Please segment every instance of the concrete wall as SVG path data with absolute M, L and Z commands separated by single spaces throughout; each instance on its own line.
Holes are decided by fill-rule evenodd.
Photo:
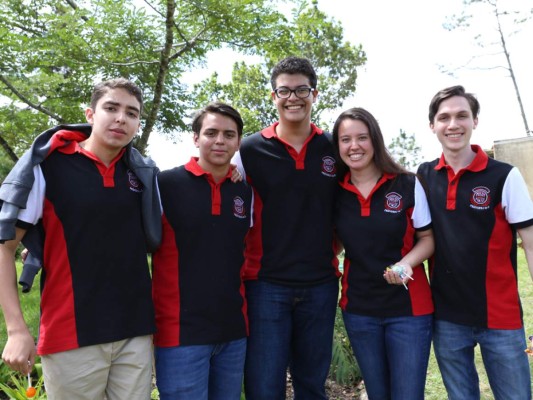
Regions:
M 533 137 L 523 137 L 523 138 L 500 140 L 494 142 L 494 158 L 508 163 L 515 166 L 519 169 L 525 180 L 529 190 L 530 195 L 533 199 Z

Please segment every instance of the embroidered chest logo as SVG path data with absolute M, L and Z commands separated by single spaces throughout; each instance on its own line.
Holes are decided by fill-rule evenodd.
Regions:
M 385 207 L 384 211 L 390 213 L 399 213 L 402 211 L 403 205 L 402 197 L 399 193 L 395 192 L 390 192 L 385 195 Z
M 233 199 L 233 213 L 235 217 L 240 218 L 246 218 L 246 211 L 244 205 L 244 201 L 241 197 L 237 196 Z
M 138 178 L 131 170 L 127 170 L 128 179 L 129 189 L 134 192 L 142 192 L 144 188 L 144 187 L 142 183 Z
M 472 189 L 470 200 L 470 207 L 474 209 L 485 210 L 490 208 L 491 199 L 490 195 L 490 191 L 487 187 L 479 186 Z
M 330 156 L 326 156 L 322 158 L 322 174 L 329 177 L 335 177 L 336 175 L 336 162 L 334 158 Z

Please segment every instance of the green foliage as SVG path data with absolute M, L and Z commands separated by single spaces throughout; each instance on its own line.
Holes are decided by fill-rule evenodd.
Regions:
M 37 337 L 40 314 L 40 284 L 38 275 L 35 280 L 32 290 L 28 293 L 22 293 L 19 287 L 19 294 L 22 311 L 27 324 L 32 334 Z M 12 399 L 26 399 L 25 392 L 27 385 L 26 379 L 17 378 L 18 375 L 10 369 L 4 363 L 0 361 L 0 389 Z M 32 376 L 38 379 L 36 386 L 37 394 L 33 399 L 46 399 L 42 385 L 42 366 L 40 363 L 40 357 L 37 357 Z M 7 339 L 7 334 L 3 314 L 0 318 L 0 352 L 4 349 Z M 17 262 L 17 275 L 19 276 L 22 268 L 22 264 Z M 24 397 L 19 396 L 24 395 Z
M 313 121 L 323 127 L 327 127 L 327 121 L 320 120 L 323 111 L 340 107 L 345 99 L 356 91 L 357 68 L 366 62 L 366 55 L 361 46 L 355 46 L 343 40 L 343 29 L 340 23 L 320 11 L 315 0 L 310 4 L 304 0 L 293 1 L 294 6 L 291 16 L 276 28 L 283 40 L 265 43 L 263 61 L 255 65 L 248 65 L 242 62 L 234 64 L 231 83 L 221 84 L 216 73 L 194 88 L 193 108 L 199 108 L 208 101 L 219 100 L 229 102 L 242 113 L 245 124 L 245 133 L 253 133 L 277 120 L 277 116 L 270 95 L 272 89 L 269 82 L 271 68 L 280 60 L 289 55 L 305 57 L 309 59 L 317 71 L 318 77 L 319 100 L 313 108 Z
M 356 47 L 343 40 L 343 30 L 340 24 L 319 10 L 316 1 L 292 0 L 293 12 L 289 17 L 278 11 L 276 2 L 265 0 L 208 0 L 200 2 L 186 0 L 141 2 L 134 0 L 80 0 L 73 2 L 58 0 L 3 0 L 0 5 L 0 134 L 6 145 L 4 149 L 13 161 L 25 151 L 36 135 L 53 124 L 84 122 L 82 111 L 88 104 L 93 84 L 101 80 L 121 76 L 131 79 L 141 87 L 145 97 L 142 133 L 134 142 L 141 152 L 145 151 L 150 134 L 154 129 L 171 136 L 177 131 L 187 130 L 187 118 L 191 111 L 205 104 L 208 99 L 220 98 L 233 104 L 243 112 L 247 132 L 252 132 L 272 122 L 276 117 L 269 98 L 268 72 L 274 63 L 290 53 L 310 58 L 320 74 L 320 99 L 314 111 L 317 124 L 323 110 L 340 106 L 345 98 L 355 92 L 356 68 L 367 60 L 360 46 Z M 219 85 L 215 75 L 192 91 L 183 80 L 184 73 L 205 64 L 208 51 L 225 48 L 245 54 L 261 56 L 264 62 L 254 67 L 236 63 L 231 86 Z
M 8 158 L 8 157 L 1 152 L 0 153 L 0 182 L 4 182 L 3 181 L 11 169 L 14 166 L 14 162 L 9 159 Z
M 39 276 L 37 274 L 33 287 L 29 293 L 22 293 L 19 286 L 19 296 L 23 314 L 30 331 L 35 338 L 37 337 L 40 314 L 40 287 Z M 0 320 L 0 349 L 4 349 L 7 339 L 7 335 L 5 322 L 2 314 Z M 17 262 L 17 272 L 19 277 L 22 268 L 22 264 Z M 4 368 L 8 368 L 4 364 L 0 364 L 0 372 Z M 0 373 L 0 382 L 4 382 L 1 378 L 3 373 Z M 39 358 L 35 361 L 39 364 Z
M 12 371 L 8 366 L 4 364 L 4 363 L 0 358 L 0 383 L 5 384 L 7 384 L 10 380 L 11 377 Z
M 49 119 L 46 115 L 37 113 L 29 108 L 22 108 L 13 101 L 0 107 L 0 141 L 5 151 L 0 153 L 13 163 L 17 160 L 16 155 L 22 154 L 25 150 L 29 148 L 32 142 L 33 138 L 26 134 L 29 125 L 37 132 L 41 132 L 48 128 L 49 124 Z M 9 152 L 13 152 L 15 157 Z M 9 145 L 9 148 L 4 147 Z
M 344 385 L 353 385 L 361 379 L 361 374 L 356 360 L 355 359 L 344 325 L 341 309 L 337 307 L 337 312 L 335 322 L 332 361 L 330 366 L 329 377 L 338 383 Z
M 26 377 L 21 377 L 14 372 L 10 374 L 10 384 L 8 385 L 0 382 L 0 388 L 10 399 L 19 400 L 27 400 L 26 390 L 28 387 L 28 382 Z M 47 398 L 44 389 L 44 382 L 43 378 L 42 373 L 40 373 L 37 382 L 33 386 L 36 390 L 36 395 L 30 398 L 33 400 L 46 400 Z M 39 371 L 41 371 L 39 364 Z
M 287 54 L 299 55 L 310 59 L 316 69 L 319 76 L 318 88 L 320 93 L 318 102 L 314 109 L 314 120 L 318 122 L 323 111 L 340 107 L 345 99 L 356 91 L 357 67 L 362 66 L 366 61 L 366 55 L 361 45 L 357 46 L 343 40 L 343 30 L 340 23 L 326 16 L 317 6 L 317 2 L 313 1 L 311 6 L 308 6 L 306 1 L 302 1 L 298 9 L 293 10 L 294 26 L 288 27 L 292 37 L 287 42 L 289 48 L 285 50 Z M 270 59 L 272 65 L 286 54 L 272 53 Z
M 129 45 L 131 41 L 126 42 L 123 31 L 113 24 L 116 14 L 123 15 L 123 26 L 135 28 L 138 21 L 130 17 L 121 2 L 116 2 L 115 13 L 106 6 L 106 1 L 95 1 L 90 13 L 82 8 L 84 3 L 80 1 L 80 8 L 72 9 L 66 2 L 50 0 L 5 0 L 0 5 L 1 25 L 7 28 L 1 37 L 0 56 L 0 94 L 9 100 L 0 110 L 0 132 L 19 156 L 24 151 L 37 133 L 50 125 L 67 122 L 83 122 L 82 107 L 87 104 L 93 84 L 101 77 L 113 76 L 119 73 L 109 61 L 108 56 L 101 53 L 102 49 L 98 40 L 103 41 L 113 50 L 113 56 L 135 47 Z M 115 33 L 108 35 L 106 31 L 114 29 Z M 103 24 L 104 19 L 109 21 L 109 25 Z
M 264 65 L 248 65 L 243 62 L 233 64 L 232 81 L 227 84 L 222 84 L 218 82 L 218 75 L 215 73 L 209 78 L 194 87 L 194 91 L 196 94 L 193 104 L 193 108 L 199 108 L 210 101 L 218 100 L 231 104 L 239 110 L 244 122 L 244 134 L 247 135 L 258 131 L 276 121 L 277 117 L 277 113 L 270 96 L 268 73 Z
M 407 169 L 413 171 L 420 164 L 421 160 L 420 156 L 421 148 L 417 145 L 414 133 L 408 135 L 405 131 L 400 129 L 400 132 L 398 136 L 394 137 L 391 143 L 388 147 L 391 154 L 395 159 L 399 163 Z
M 248 54 L 261 54 L 264 44 L 280 38 L 277 28 L 284 18 L 267 0 L 211 0 L 199 2 L 183 0 L 171 1 L 158 0 L 144 3 L 134 0 L 80 0 L 73 2 L 54 0 L 3 0 L 0 4 L 0 97 L 4 100 L 0 104 L 0 135 L 5 135 L 7 142 L 15 140 L 15 133 L 21 142 L 30 143 L 36 134 L 43 130 L 43 126 L 66 122 L 83 122 L 82 108 L 87 105 L 92 86 L 100 80 L 120 76 L 133 79 L 145 93 L 144 126 L 138 142 L 141 152 L 145 149 L 150 132 L 155 128 L 166 134 L 187 128 L 183 120 L 189 109 L 189 88 L 182 80 L 183 73 L 205 63 L 206 54 L 215 48 L 226 47 Z M 11 145 L 18 156 L 28 146 Z M 17 110 L 26 110 L 24 115 Z

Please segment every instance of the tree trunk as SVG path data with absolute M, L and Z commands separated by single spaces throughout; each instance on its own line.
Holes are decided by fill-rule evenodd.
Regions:
M 512 65 L 510 58 L 510 55 L 508 51 L 507 46 L 500 22 L 499 13 L 497 6 L 498 5 L 494 5 L 495 9 L 495 13 L 497 21 L 498 27 L 498 31 L 500 38 L 501 43 L 507 63 L 509 72 L 513 83 L 516 95 L 519 105 L 525 129 L 526 135 L 531 136 L 533 132 L 529 129 L 526 115 L 518 86 Z
M 136 142 L 136 148 L 143 154 L 145 154 L 147 147 L 149 137 L 155 125 L 161 104 L 162 95 L 165 88 L 165 82 L 170 62 L 170 56 L 174 40 L 174 35 L 173 31 L 174 27 L 174 17 L 176 6 L 176 2 L 173 0 L 167 0 L 166 27 L 165 45 L 161 51 L 161 55 L 158 76 L 154 91 L 152 106 L 146 119 L 144 128 L 140 137 Z

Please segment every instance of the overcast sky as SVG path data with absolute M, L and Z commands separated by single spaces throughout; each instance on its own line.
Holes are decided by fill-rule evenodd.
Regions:
M 459 13 L 463 10 L 462 0 L 318 0 L 319 8 L 342 23 L 346 39 L 355 45 L 362 44 L 368 60 L 365 66 L 359 69 L 356 93 L 344 103 L 342 109 L 331 111 L 332 119 L 345 109 L 356 106 L 365 108 L 377 117 L 388 142 L 402 130 L 415 135 L 424 159 L 433 159 L 440 155 L 439 144 L 428 126 L 427 112 L 430 100 L 437 91 L 448 86 L 459 84 L 477 95 L 481 105 L 479 123 L 472 140 L 485 148 L 491 148 L 494 141 L 526 136 L 513 85 L 506 70 L 494 67 L 506 65 L 503 55 L 479 58 L 475 62 L 482 68 L 457 70 L 453 77 L 439 71 L 439 65 L 445 65 L 450 69 L 468 62 L 473 54 L 488 54 L 495 50 L 482 51 L 474 45 L 474 31 L 446 31 L 442 26 L 448 16 Z M 533 61 L 531 46 L 533 35 L 533 20 L 525 24 L 514 27 L 520 31 L 507 38 L 513 65 L 530 127 L 533 130 Z M 150 140 L 150 153 L 162 170 L 177 165 L 188 160 L 196 152 L 188 135 L 175 145 L 153 134 Z M 216 70 L 222 79 L 229 79 L 234 58 L 214 55 L 208 63 L 204 76 Z M 476 9 L 475 29 L 490 41 L 495 33 L 490 15 Z M 517 9 L 533 9 L 533 0 L 506 0 L 505 4 Z M 201 73 L 190 76 L 191 84 L 203 77 Z

